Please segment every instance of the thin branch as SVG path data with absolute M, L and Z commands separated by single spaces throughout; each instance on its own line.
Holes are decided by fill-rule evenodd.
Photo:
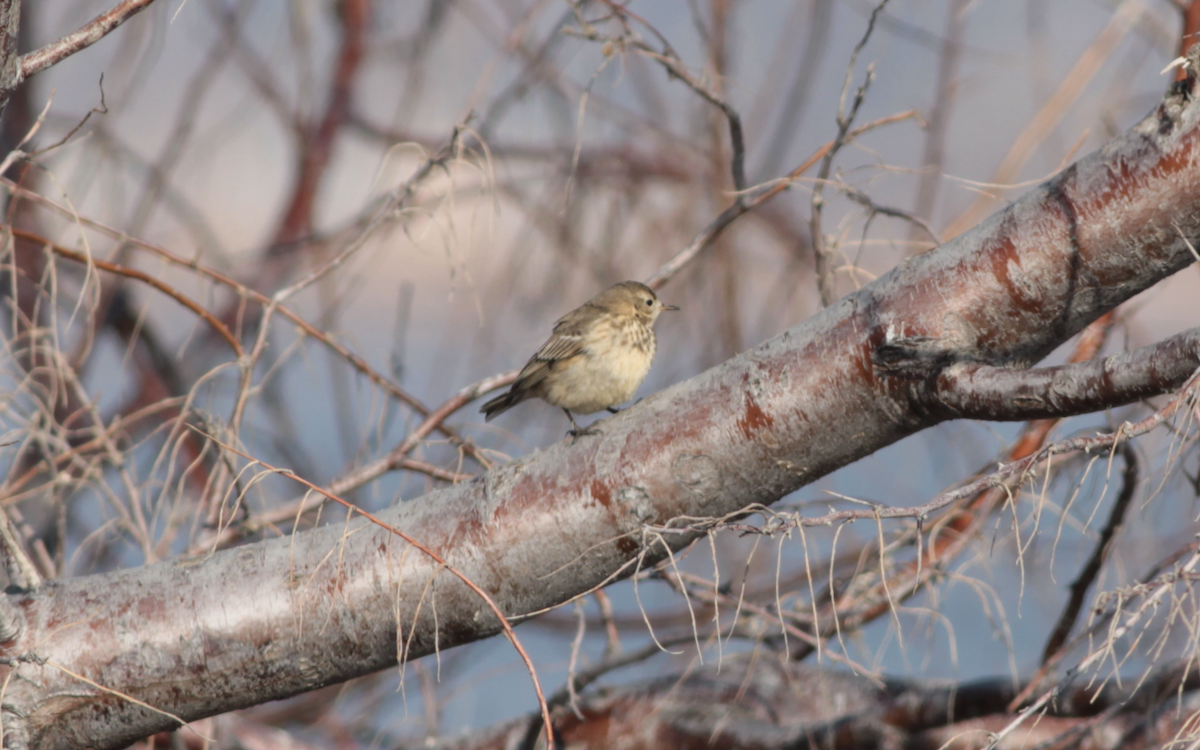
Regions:
M 626 33 L 618 39 L 613 39 L 600 34 L 589 23 L 582 29 L 564 29 L 564 33 L 568 33 L 588 40 L 609 43 L 615 42 L 623 47 L 633 49 L 662 65 L 670 77 L 681 81 L 706 101 L 721 111 L 728 121 L 730 134 L 732 179 L 736 191 L 740 192 L 746 190 L 744 135 L 740 115 L 725 99 L 695 79 L 666 39 L 647 21 L 624 6 L 608 0 L 602 1 L 626 27 Z M 660 53 L 629 30 L 628 19 L 634 19 L 656 35 L 664 47 Z
M 17 586 L 28 589 L 36 589 L 42 584 L 43 580 L 35 565 L 25 549 L 19 533 L 12 522 L 7 509 L 0 507 L 0 545 L 4 560 L 6 572 L 11 583 Z M 0 638 L 1 642 L 10 638 Z M 0 598 L 7 602 L 7 597 Z
M 7 179 L 0 178 L 0 185 L 7 187 L 12 194 L 58 211 L 72 220 L 97 231 L 120 243 L 126 243 L 146 250 L 174 265 L 191 270 L 212 281 L 228 288 L 236 294 L 265 307 L 271 305 L 271 298 L 244 285 L 233 278 L 201 264 L 198 260 L 185 258 L 161 246 L 136 238 L 102 223 L 76 214 L 41 195 L 30 191 Z M 363 358 L 355 354 L 286 306 L 277 304 L 275 309 L 306 335 L 316 340 L 345 360 L 374 384 L 424 417 L 432 413 L 429 408 L 390 379 L 377 371 Z M 451 428 L 439 424 L 437 429 L 461 447 L 476 461 L 482 460 L 474 446 L 464 440 Z M 482 465 L 488 465 L 486 461 L 481 461 Z
M 871 197 L 862 191 L 845 184 L 839 184 L 838 189 L 845 193 L 847 197 L 866 208 L 872 215 L 877 214 L 900 219 L 908 222 L 922 231 L 932 239 L 934 246 L 941 244 L 942 240 L 929 223 L 918 214 L 911 213 L 902 209 L 877 204 Z
M 408 454 L 435 429 L 440 429 L 443 421 L 459 409 L 487 392 L 509 385 L 516 379 L 519 369 L 486 378 L 462 389 L 435 410 L 397 446 L 386 455 L 339 478 L 330 483 L 329 493 L 346 494 L 393 470 L 406 469 L 455 483 L 471 478 L 465 475 L 437 470 L 427 464 L 408 458 Z M 246 534 L 255 532 L 272 524 L 283 522 L 319 508 L 323 505 L 323 501 L 307 495 L 283 505 L 237 526 L 228 527 L 190 551 L 189 555 L 200 554 L 225 545 Z
M 846 99 L 850 89 L 858 56 L 870 39 L 879 16 L 890 0 L 881 0 L 871 13 L 866 30 L 852 52 L 844 80 L 836 119 L 837 133 L 830 147 L 823 157 L 811 198 L 810 232 L 816 267 L 815 272 L 822 305 L 828 307 L 835 299 L 835 289 L 833 271 L 831 263 L 834 251 L 827 247 L 822 227 L 823 191 L 831 173 L 833 161 L 840 149 L 850 142 L 849 136 L 852 123 L 856 117 L 874 76 L 874 65 L 869 65 L 863 82 L 856 91 L 848 113 L 846 109 Z
M 292 193 L 275 234 L 268 257 L 277 256 L 287 248 L 294 248 L 296 240 L 308 234 L 311 228 L 317 193 L 326 175 L 333 153 L 333 146 L 348 116 L 356 77 L 366 48 L 366 37 L 371 23 L 372 0 L 346 0 L 338 4 L 337 17 L 341 27 L 341 42 L 333 69 L 325 111 L 314 129 L 299 125 L 298 168 Z
M 1121 612 L 1119 595 L 1114 598 L 1114 592 L 1107 592 L 1098 599 L 1093 618 L 1086 629 L 1072 638 L 1042 664 L 1023 690 L 1014 697 L 1007 707 L 1009 713 L 1014 712 L 1029 701 L 1034 693 L 1046 684 L 1045 680 L 1070 652 L 1110 626 L 1111 620 Z M 1182 561 L 1195 555 L 1200 548 L 1200 541 L 1194 540 L 1163 558 L 1133 585 L 1124 588 L 1122 593 L 1130 596 L 1147 594 L 1155 590 L 1155 584 L 1172 583 L 1182 577 L 1178 567 Z M 1116 599 L 1119 606 L 1109 607 L 1108 603 Z M 1077 668 L 1068 673 L 1068 678 L 1077 673 Z
M 691 262 L 719 236 L 733 221 L 790 188 L 799 177 L 830 152 L 836 141 L 830 141 L 815 151 L 811 156 L 785 176 L 750 189 L 745 199 L 735 203 L 716 217 L 686 246 L 656 271 L 645 283 L 653 289 L 659 289 Z M 847 143 L 865 133 L 886 125 L 912 119 L 919 119 L 916 110 L 909 110 L 881 118 L 851 130 L 844 139 Z
M 1098 574 L 1110 551 L 1112 539 L 1123 524 L 1126 512 L 1135 494 L 1138 477 L 1138 462 L 1135 452 L 1127 443 L 1120 446 L 1120 453 L 1125 464 L 1120 491 L 1106 524 L 1095 544 L 1092 554 L 1076 579 L 1069 585 L 1070 596 L 1043 650 L 1042 663 L 1046 663 L 1065 643 L 1082 609 L 1085 596 Z
M 397 446 L 382 458 L 378 459 L 331 483 L 331 492 L 342 493 L 351 491 L 401 465 L 407 455 L 411 451 L 446 419 L 459 409 L 488 392 L 509 385 L 514 381 L 519 370 L 514 370 L 486 378 L 462 389 L 435 410 Z
M 71 250 L 56 244 L 34 233 L 0 223 L 0 231 L 6 231 L 19 238 L 42 245 L 56 254 L 88 266 L 140 281 L 162 292 L 187 308 L 210 325 L 230 346 L 239 358 L 244 354 L 241 344 L 224 323 L 202 306 L 169 285 L 141 271 L 94 258 L 87 253 Z
M 1200 567 L 1200 549 L 1198 549 L 1176 570 L 1165 574 L 1156 587 L 1146 595 L 1140 605 L 1120 622 L 1109 629 L 1106 643 L 1090 652 L 1064 679 L 1061 683 L 1047 690 L 1037 699 L 1021 710 L 1019 714 L 1001 730 L 993 734 L 987 750 L 993 750 L 1012 732 L 1032 717 L 1039 716 L 1057 697 L 1068 683 L 1076 676 L 1108 657 L 1110 644 L 1119 640 L 1131 631 L 1150 613 L 1157 612 L 1163 600 L 1175 581 L 1189 577 Z
M 932 215 L 942 173 L 948 126 L 957 87 L 956 77 L 963 44 L 963 33 L 965 17 L 970 5 L 970 0 L 951 0 L 946 9 L 946 25 L 940 52 L 938 71 L 934 92 L 934 101 L 927 118 L 928 126 L 924 134 L 924 149 L 921 161 L 921 172 L 918 178 L 913 214 L 926 220 Z M 912 232 L 909 239 L 916 239 L 916 233 Z
M 22 55 L 19 62 L 21 80 L 27 78 L 94 44 L 151 4 L 155 0 L 124 0 L 108 11 L 96 17 L 79 29 L 35 51 Z
M 358 236 L 326 263 L 303 278 L 273 294 L 272 304 L 284 301 L 339 267 L 363 247 L 388 217 L 394 215 L 415 192 L 418 186 L 438 168 L 445 168 L 446 162 L 460 153 L 460 138 L 466 127 L 466 122 L 455 126 L 449 140 L 432 156 L 426 159 L 418 169 L 401 185 L 392 191 L 386 200 L 379 205 L 373 216 L 362 229 Z

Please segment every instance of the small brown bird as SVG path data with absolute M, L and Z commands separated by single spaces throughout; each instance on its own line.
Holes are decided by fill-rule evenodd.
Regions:
M 559 319 L 550 338 L 524 366 L 508 392 L 485 403 L 481 409 L 487 421 L 528 398 L 537 397 L 565 411 L 572 425 L 571 435 L 584 434 L 575 423 L 573 413 L 589 414 L 606 409 L 616 414 L 615 405 L 629 400 L 647 375 L 656 351 L 656 340 L 653 325 L 662 311 L 680 308 L 663 304 L 649 287 L 636 281 L 626 281 L 613 286 Z

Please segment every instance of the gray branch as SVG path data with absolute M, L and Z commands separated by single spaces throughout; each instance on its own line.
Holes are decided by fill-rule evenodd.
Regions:
M 36 50 L 20 56 L 17 41 L 20 24 L 20 0 L 0 0 L 0 113 L 4 107 L 15 88 L 27 78 L 52 66 L 102 39 L 126 21 L 149 6 L 155 0 L 123 0 L 112 8 L 96 17 L 80 28 Z
M 1200 366 L 1200 328 L 1193 328 L 1161 342 L 1100 360 L 1030 370 L 965 363 L 951 365 L 940 374 L 928 395 L 931 403 L 947 410 L 947 416 L 997 421 L 1009 421 L 1071 416 L 1097 411 L 1176 391 Z

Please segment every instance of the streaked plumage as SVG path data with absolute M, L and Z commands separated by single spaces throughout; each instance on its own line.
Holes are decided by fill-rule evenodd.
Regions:
M 652 290 L 640 282 L 628 281 L 614 285 L 557 321 L 551 337 L 526 364 L 508 392 L 485 403 L 481 409 L 488 421 L 524 400 L 535 396 L 565 410 L 577 434 L 573 413 L 588 414 L 615 407 L 631 398 L 649 371 L 656 351 L 656 339 L 652 326 L 662 311 L 679 309 L 660 302 Z

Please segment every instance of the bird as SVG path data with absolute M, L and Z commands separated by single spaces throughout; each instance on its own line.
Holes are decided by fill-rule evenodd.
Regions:
M 590 431 L 579 430 L 574 414 L 587 415 L 603 410 L 617 413 L 616 405 L 629 400 L 649 372 L 656 350 L 656 339 L 653 326 L 661 312 L 679 310 L 676 306 L 662 303 L 649 287 L 637 281 L 626 281 L 614 285 L 560 318 L 555 324 L 551 336 L 524 366 L 507 392 L 483 404 L 480 410 L 487 422 L 526 399 L 536 397 L 563 409 L 571 423 L 570 435 L 577 437 Z

